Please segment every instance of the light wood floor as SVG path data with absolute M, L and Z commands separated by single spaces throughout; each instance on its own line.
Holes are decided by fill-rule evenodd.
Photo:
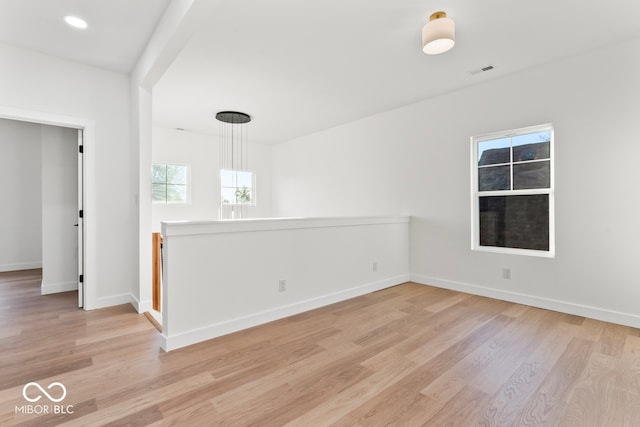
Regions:
M 75 293 L 39 296 L 40 271 L 0 273 L 0 425 L 39 425 L 126 426 L 149 425 L 204 426 L 379 426 L 497 426 L 640 426 L 640 333 L 636 329 L 456 292 L 409 283 L 169 353 L 159 351 L 159 335 L 147 319 L 127 305 L 87 312 L 75 308 Z M 34 381 L 44 388 L 57 381 L 68 389 L 62 405 L 73 405 L 73 414 L 32 415 L 14 412 L 16 407 L 30 403 L 23 398 L 23 386 Z M 31 405 L 54 405 L 45 397 Z M 32 399 L 40 392 L 32 387 L 27 393 Z M 60 387 L 53 386 L 51 394 L 59 397 Z

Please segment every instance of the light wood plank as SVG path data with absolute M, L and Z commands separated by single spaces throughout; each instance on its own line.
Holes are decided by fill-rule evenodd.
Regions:
M 0 425 L 51 426 L 65 425 L 242 426 L 364 426 L 395 425 L 410 426 L 471 425 L 494 426 L 533 425 L 586 426 L 640 426 L 640 330 L 632 328 L 423 285 L 407 283 L 164 354 L 159 348 L 160 335 L 150 322 L 127 305 L 86 312 L 76 308 L 76 293 L 40 296 L 41 271 L 0 273 Z M 15 413 L 15 407 L 27 403 L 21 393 L 25 383 L 35 381 L 45 386 L 57 380 L 67 387 L 66 405 L 73 405 L 74 413 L 31 415 Z

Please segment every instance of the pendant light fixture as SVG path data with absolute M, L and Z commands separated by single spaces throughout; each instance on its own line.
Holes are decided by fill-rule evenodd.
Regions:
M 430 21 L 422 28 L 422 38 L 423 52 L 432 55 L 440 54 L 448 51 L 455 45 L 455 23 L 451 18 L 447 18 L 446 12 L 439 11 L 434 13 L 430 17 Z
M 219 131 L 219 154 L 221 173 L 221 192 L 231 191 L 231 196 L 226 197 L 222 194 L 220 209 L 220 219 L 236 219 L 247 218 L 247 206 L 246 202 L 251 196 L 245 194 L 239 203 L 237 194 L 240 183 L 247 175 L 248 160 L 247 139 L 247 124 L 251 121 L 251 117 L 245 113 L 234 111 L 223 111 L 217 113 L 215 117 L 220 122 Z

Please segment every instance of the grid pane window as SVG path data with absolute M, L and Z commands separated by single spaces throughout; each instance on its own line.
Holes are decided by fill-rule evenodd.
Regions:
M 231 205 L 255 205 L 255 176 L 253 172 L 221 169 L 221 203 Z
M 552 155 L 553 133 L 551 125 L 546 125 L 472 138 L 473 159 L 472 164 L 474 179 L 472 185 L 473 198 L 472 225 L 472 249 L 496 250 L 500 252 L 524 253 L 534 255 L 553 256 L 553 160 Z
M 188 173 L 187 166 L 181 165 L 175 165 L 154 163 L 152 166 L 152 199 L 153 203 L 165 203 L 187 204 L 187 175 Z

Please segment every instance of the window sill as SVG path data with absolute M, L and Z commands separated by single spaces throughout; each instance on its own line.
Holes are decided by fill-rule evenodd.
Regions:
M 475 245 L 471 247 L 472 251 L 487 252 L 497 253 L 511 255 L 530 256 L 544 258 L 555 258 L 555 253 L 553 250 L 547 251 L 534 250 L 528 249 L 508 248 L 488 246 L 475 246 Z

